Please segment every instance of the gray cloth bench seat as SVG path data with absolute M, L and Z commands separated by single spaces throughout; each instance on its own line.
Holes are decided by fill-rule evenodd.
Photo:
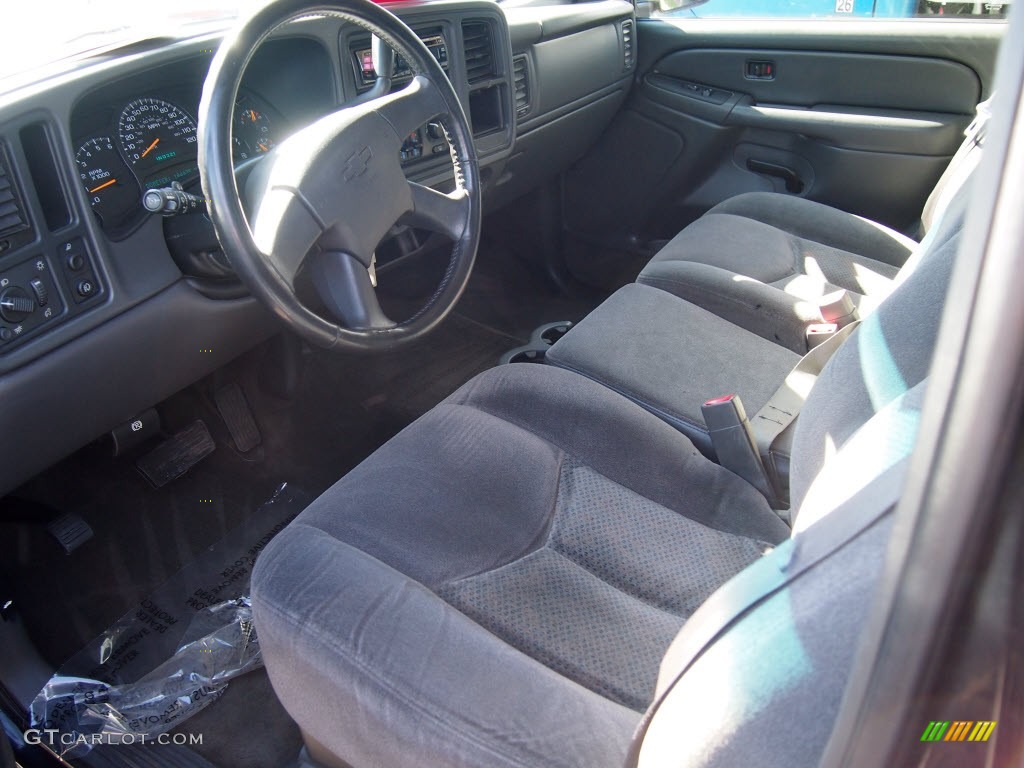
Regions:
M 899 274 L 915 261 L 922 244 L 881 224 L 807 199 L 771 192 L 752 192 L 731 197 L 709 210 L 665 245 L 640 272 L 636 282 L 655 287 L 702 307 L 750 331 L 802 355 L 806 350 L 805 326 L 822 321 L 820 306 L 822 297 L 844 289 L 856 307 L 868 312 L 890 293 Z M 924 205 L 919 226 L 922 242 L 935 230 L 979 162 L 987 118 L 987 104 L 983 103 L 964 141 Z
M 450 766 L 619 768 L 628 754 L 660 754 L 665 765 L 755 765 L 817 765 L 830 737 L 883 568 L 895 506 L 919 423 L 922 400 L 960 231 L 959 217 L 948 217 L 882 301 L 835 351 L 808 396 L 793 435 L 791 485 L 795 521 L 791 530 L 752 486 L 702 455 L 677 424 L 666 423 L 643 392 L 644 376 L 656 381 L 649 399 L 683 416 L 704 386 L 717 396 L 728 379 L 754 403 L 796 356 L 764 335 L 648 286 L 631 286 L 552 347 L 553 360 L 606 360 L 608 381 L 550 365 L 504 365 L 482 373 L 388 442 L 319 497 L 268 544 L 253 569 L 251 599 L 263 657 L 277 697 L 301 728 L 311 758 L 324 768 Z M 640 326 L 636 335 L 601 333 L 605 322 Z M 645 361 L 662 355 L 656 375 Z
M 311 755 L 321 766 L 621 766 L 645 709 L 681 675 L 653 718 L 646 743 L 702 715 L 713 691 L 715 720 L 672 742 L 672 752 L 699 766 L 755 764 L 780 723 L 798 723 L 801 737 L 772 741 L 772 759 L 780 765 L 815 765 L 829 736 L 880 571 L 889 531 L 882 515 L 870 525 L 828 524 L 851 493 L 871 488 L 913 445 L 920 390 L 928 371 L 952 259 L 927 259 L 834 354 L 811 393 L 794 439 L 792 485 L 796 521 L 792 532 L 751 485 L 703 456 L 681 432 L 612 390 L 576 373 L 545 365 L 507 365 L 486 371 L 415 422 L 325 492 L 269 543 L 254 567 L 251 598 L 264 659 L 276 695 L 301 728 Z M 828 530 L 853 538 L 728 627 L 684 673 L 686 639 L 715 618 L 700 607 L 716 595 L 726 602 L 762 577 L 779 578 Z M 954 236 L 939 247 L 956 248 Z
M 797 353 L 805 349 L 804 329 L 808 323 L 820 322 L 819 302 L 826 294 L 845 289 L 858 307 L 866 297 L 884 296 L 918 243 L 883 226 L 814 202 L 777 193 L 746 193 L 722 202 L 683 230 L 654 256 L 636 280 L 697 304 Z
M 739 395 L 751 420 L 781 386 L 802 356 L 700 306 L 648 285 L 634 283 L 620 289 L 551 347 L 544 362 L 586 376 L 629 398 L 685 434 L 708 458 L 716 458 L 700 406 L 709 399 L 728 394 Z M 891 303 L 896 309 L 882 313 L 891 322 L 914 323 L 913 313 L 941 307 L 947 276 L 958 245 L 967 193 L 965 188 L 923 247 L 901 273 L 888 295 L 868 317 L 874 317 Z M 763 450 L 762 457 L 777 488 L 786 497 L 793 430 L 792 424 Z M 930 348 L 919 352 L 930 355 Z
M 701 411 L 701 404 L 714 396 L 739 394 L 749 414 L 761 409 L 800 359 L 800 355 L 736 325 L 699 306 L 652 287 L 631 283 L 613 294 L 553 346 L 544 358 L 548 363 L 585 375 L 629 398 L 685 433 L 704 455 L 715 457 Z

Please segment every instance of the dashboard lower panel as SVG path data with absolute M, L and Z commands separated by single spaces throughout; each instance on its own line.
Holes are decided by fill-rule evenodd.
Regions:
M 280 329 L 278 322 L 234 280 L 214 238 L 164 225 L 173 221 L 144 213 L 131 199 L 149 185 L 180 172 L 186 184 L 194 182 L 189 127 L 176 132 L 161 122 L 164 108 L 172 123 L 194 119 L 205 77 L 222 32 L 159 42 L 72 65 L 63 74 L 0 96 L 0 139 L 17 211 L 0 188 L 0 282 L 19 289 L 7 297 L 0 332 L 0 427 L 20 438 L 0 466 L 0 495 L 97 437 L 206 375 Z M 557 176 L 591 147 L 631 90 L 633 65 L 620 33 L 633 19 L 633 5 L 625 0 L 596 0 L 583 12 L 576 6 L 506 9 L 488 0 L 440 0 L 392 8 L 427 43 L 451 79 L 472 125 L 479 160 L 485 209 L 491 210 Z M 236 114 L 240 154 L 251 156 L 266 133 L 275 141 L 361 96 L 368 89 L 365 31 L 332 17 L 306 17 L 279 28 L 250 62 L 240 91 L 245 100 Z M 444 189 L 453 183 L 453 170 L 444 135 L 429 123 L 412 134 L 401 151 L 404 173 L 416 182 Z M 184 243 L 216 266 L 215 274 L 204 273 L 179 251 Z M 31 298 L 32 314 L 20 316 Z
M 17 447 L 6 450 L 0 480 L 0 493 L 9 489 L 10 480 L 30 477 L 55 461 L 220 367 L 279 330 L 279 324 L 257 300 L 212 301 L 200 296 L 183 280 L 89 334 L 0 379 L 0 432 L 18 436 Z

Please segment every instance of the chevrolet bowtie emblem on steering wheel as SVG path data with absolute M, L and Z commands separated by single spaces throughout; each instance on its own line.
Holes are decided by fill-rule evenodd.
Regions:
M 367 171 L 369 163 L 372 158 L 372 152 L 369 147 L 364 147 L 349 157 L 346 162 L 343 176 L 346 181 L 350 181 L 362 175 Z

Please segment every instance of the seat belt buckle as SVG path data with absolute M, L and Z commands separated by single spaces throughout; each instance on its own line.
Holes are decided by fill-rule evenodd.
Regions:
M 806 326 L 806 340 L 808 350 L 812 350 L 830 339 L 838 332 L 839 326 L 835 323 L 816 323 Z
M 825 323 L 834 324 L 841 328 L 858 319 L 858 309 L 848 291 L 841 289 L 822 296 L 818 303 L 820 318 Z
M 729 394 L 706 401 L 702 406 L 702 412 L 716 456 L 720 465 L 745 480 L 763 495 L 771 505 L 778 505 L 777 496 L 763 464 L 752 429 L 739 396 Z

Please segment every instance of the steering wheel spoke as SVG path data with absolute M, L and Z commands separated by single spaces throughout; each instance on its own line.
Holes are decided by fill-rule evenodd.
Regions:
M 449 194 L 444 193 L 411 181 L 408 182 L 412 196 L 413 209 L 401 217 L 398 223 L 424 228 L 447 236 L 456 241 L 462 236 L 467 222 L 470 202 L 468 192 L 460 188 Z
M 391 12 L 365 0 L 336 0 L 328 11 L 311 0 L 268 0 L 241 22 L 218 51 L 210 67 L 199 109 L 198 159 L 205 196 L 212 201 L 209 210 L 220 243 L 239 277 L 268 308 L 310 342 L 326 348 L 354 351 L 388 350 L 422 337 L 448 316 L 466 285 L 479 243 L 481 222 L 480 175 L 470 126 L 454 86 L 421 39 Z M 390 94 L 386 82 L 361 100 L 320 116 L 281 141 L 236 181 L 231 128 L 238 91 L 253 52 L 271 32 L 292 20 L 323 12 L 340 17 L 387 41 L 415 73 L 406 86 Z M 382 310 L 373 283 L 373 253 L 397 221 L 447 235 L 456 242 L 444 277 L 419 310 L 401 323 L 393 323 Z M 435 119 L 443 124 L 458 162 L 459 190 L 449 195 L 407 181 L 398 149 L 411 132 Z M 315 307 L 307 302 L 303 290 L 307 278 L 321 300 Z M 388 66 L 380 66 L 386 81 Z
M 371 273 L 361 261 L 348 253 L 333 251 L 322 251 L 311 256 L 310 267 L 315 287 L 321 299 L 329 311 L 348 328 L 359 330 L 385 330 L 396 326 L 384 313 L 375 291 L 374 280 Z
M 390 124 L 401 141 L 417 129 L 437 117 L 445 114 L 448 110 L 439 89 L 428 79 L 421 75 L 416 75 L 404 88 L 391 94 L 367 102 L 366 106 L 371 107 Z
M 294 278 L 304 262 L 307 254 L 322 232 L 319 224 L 304 205 L 289 190 L 273 189 L 258 202 L 252 222 L 252 230 L 254 243 L 264 258 L 290 287 L 294 288 Z

